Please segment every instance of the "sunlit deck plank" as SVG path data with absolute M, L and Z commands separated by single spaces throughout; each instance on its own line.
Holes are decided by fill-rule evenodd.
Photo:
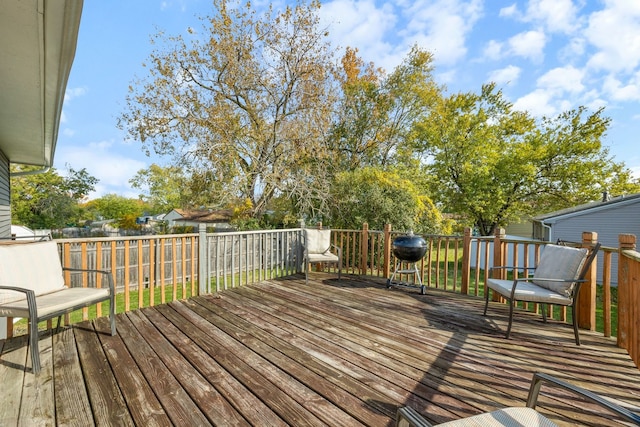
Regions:
M 84 386 L 83 372 L 80 365 L 75 341 L 73 337 L 73 329 L 67 328 L 54 335 L 53 340 L 53 371 L 54 391 L 57 423 L 63 425 L 90 426 L 94 424 L 88 396 Z
M 91 323 L 85 323 L 81 326 L 77 326 L 73 329 L 80 359 L 83 367 L 85 385 L 93 408 L 94 420 L 97 426 L 133 426 L 134 423 L 128 408 L 109 365 L 107 357 L 99 340 L 98 334 L 107 334 L 109 330 L 101 331 L 96 331 Z

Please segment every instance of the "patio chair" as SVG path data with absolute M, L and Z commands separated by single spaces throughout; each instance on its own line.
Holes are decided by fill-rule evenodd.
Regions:
M 526 406 L 524 407 L 510 407 L 440 424 L 436 427 L 473 427 L 526 426 L 553 427 L 558 425 L 553 422 L 535 410 L 541 387 L 544 381 L 552 386 L 561 388 L 602 406 L 626 421 L 630 421 L 636 425 L 640 425 L 640 415 L 637 414 L 590 391 L 544 373 L 534 373 L 530 386 Z M 434 427 L 416 411 L 409 407 L 402 407 L 397 410 L 396 427 Z
M 549 244 L 544 247 L 539 263 L 535 268 L 494 267 L 490 271 L 489 276 L 495 269 L 512 269 L 515 277 L 517 270 L 534 270 L 534 275 L 520 278 L 516 277 L 512 280 L 488 278 L 486 283 L 484 315 L 486 316 L 489 303 L 489 290 L 504 297 L 509 302 L 509 321 L 505 338 L 509 338 L 513 320 L 514 307 L 517 301 L 536 303 L 541 304 L 541 312 L 543 320 L 546 324 L 545 304 L 572 306 L 572 318 L 576 345 L 580 345 L 580 340 L 577 321 L 577 298 L 581 284 L 585 282 L 585 278 L 600 247 L 598 242 L 593 248 L 589 249 Z
M 305 283 L 308 284 L 309 263 L 330 263 L 338 265 L 338 278 L 341 278 L 342 258 L 342 249 L 335 245 L 331 244 L 330 238 L 331 236 L 331 229 L 304 229 L 304 240 L 303 244 L 304 248 L 303 262 L 305 273 Z
M 53 241 L 34 242 L 8 242 L 0 244 L 0 317 L 29 318 L 29 342 L 32 364 L 32 371 L 35 375 L 41 371 L 38 341 L 38 323 L 58 317 L 58 329 L 63 315 L 108 300 L 111 331 L 112 336 L 116 334 L 115 311 L 115 289 L 111 272 L 99 270 L 62 268 L 57 243 Z M 79 284 L 76 286 L 66 283 L 63 271 L 72 271 L 102 275 L 105 287 L 84 287 Z

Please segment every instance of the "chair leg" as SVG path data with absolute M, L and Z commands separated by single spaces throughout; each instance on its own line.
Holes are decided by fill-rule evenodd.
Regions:
M 62 315 L 58 317 L 58 320 L 56 330 L 56 334 L 60 332 L 59 331 L 61 326 L 62 319 Z
M 30 323 L 29 330 L 30 328 L 29 347 L 31 352 L 32 368 L 32 372 L 37 375 L 41 369 L 39 354 L 38 333 L 38 323 L 37 319 L 29 319 Z
M 483 315 L 486 316 L 487 312 L 488 305 L 489 301 L 489 296 L 490 290 L 487 286 L 485 289 L 485 304 L 484 311 Z
M 546 304 L 541 304 L 541 312 L 544 324 L 545 323 L 547 322 L 546 309 Z
M 574 303 L 572 306 L 572 314 L 574 333 L 575 337 L 576 345 L 579 346 L 581 345 L 578 326 L 577 319 L 577 304 Z
M 512 325 L 514 308 L 514 300 L 509 300 L 509 321 L 508 326 L 505 337 L 508 339 L 509 338 Z
M 308 262 L 305 261 L 304 265 L 305 273 L 305 284 L 308 285 L 308 274 L 310 266 Z
M 111 331 L 111 335 L 114 336 L 116 335 L 116 329 L 115 308 L 115 297 L 112 295 L 111 297 L 109 311 L 110 321 Z

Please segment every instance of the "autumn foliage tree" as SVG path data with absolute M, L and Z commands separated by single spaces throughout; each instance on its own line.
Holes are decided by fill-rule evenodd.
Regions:
M 413 221 L 423 225 L 421 213 L 441 210 L 455 215 L 487 234 L 513 220 L 598 199 L 603 191 L 616 194 L 640 190 L 624 163 L 615 163 L 601 142 L 610 122 L 602 110 L 591 113 L 582 107 L 540 120 L 525 112 L 517 111 L 494 84 L 484 85 L 479 92 L 448 94 L 433 79 L 433 57 L 426 47 L 414 46 L 399 65 L 388 73 L 359 57 L 357 48 L 347 48 L 339 65 L 334 64 L 334 52 L 328 45 L 327 31 L 319 26 L 319 0 L 300 1 L 277 12 L 272 4 L 267 7 L 213 0 L 213 15 L 204 19 L 202 29 L 191 29 L 183 36 L 156 35 L 152 40 L 156 48 L 146 63 L 147 75 L 133 81 L 119 124 L 133 140 L 140 141 L 144 149 L 172 158 L 172 169 L 148 169 L 136 177 L 153 185 L 148 196 L 167 208 L 176 203 L 241 209 L 243 223 L 252 225 L 276 208 L 286 212 L 286 224 L 297 218 L 347 225 L 349 215 L 371 224 L 404 208 L 410 215 L 396 215 L 397 227 L 409 227 Z M 429 220 L 438 225 L 435 215 Z
M 333 125 L 330 140 L 340 167 L 345 170 L 353 170 L 360 167 L 371 166 L 384 168 L 395 164 L 403 157 L 398 157 L 407 146 L 415 121 L 427 113 L 440 94 L 440 90 L 433 77 L 433 55 L 425 50 L 415 46 L 399 66 L 389 74 L 358 57 L 357 49 L 347 48 L 341 62 L 342 68 L 339 77 L 341 88 L 341 98 Z
M 327 154 L 323 143 L 329 125 L 334 101 L 332 53 L 326 40 L 327 32 L 319 27 L 319 1 L 302 2 L 278 12 L 271 7 L 259 15 L 250 2 L 236 7 L 225 0 L 213 0 L 215 15 L 205 19 L 202 31 L 190 29 L 187 36 L 165 37 L 161 32 L 152 41 L 158 48 L 145 64 L 149 74 L 130 86 L 126 110 L 118 121 L 134 140 L 141 141 L 146 150 L 173 157 L 175 165 L 189 169 L 200 185 L 199 190 L 208 195 L 212 205 L 227 205 L 233 200 L 250 200 L 253 213 L 257 216 L 266 210 L 271 199 L 280 193 L 291 193 L 303 205 L 320 192 L 309 188 L 319 184 L 308 176 L 323 176 L 316 168 L 326 165 L 321 161 Z

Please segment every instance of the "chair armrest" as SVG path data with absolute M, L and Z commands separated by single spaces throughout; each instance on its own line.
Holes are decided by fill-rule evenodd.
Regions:
M 587 281 L 586 279 L 559 279 L 555 278 L 531 277 L 523 277 L 525 278 L 520 278 L 514 279 L 514 281 L 525 282 L 530 282 L 536 280 L 542 280 L 547 282 L 570 283 L 583 283 Z
M 32 294 L 35 298 L 35 294 L 34 291 L 30 289 L 13 286 L 4 286 L 0 285 L 0 290 L 7 290 L 24 293 L 27 298 L 29 294 Z
M 106 270 L 89 269 L 71 268 L 67 267 L 63 267 L 62 269 L 63 271 L 80 272 L 90 272 L 103 274 L 107 276 L 107 280 L 111 293 L 115 293 L 114 282 L 113 277 L 111 272 Z
M 559 379 L 547 374 L 535 372 L 531 383 L 527 400 L 527 406 L 531 408 L 535 408 L 541 387 L 543 382 L 547 382 L 559 387 L 570 391 L 586 398 L 635 423 L 640 425 L 640 415 L 635 413 L 596 394 L 590 391 Z
M 331 247 L 335 249 L 338 253 L 337 252 L 338 257 L 342 258 L 342 248 L 334 244 L 331 244 Z
M 423 418 L 418 412 L 413 409 L 409 407 L 405 406 L 405 407 L 398 408 L 396 416 L 396 427 L 432 427 L 432 425 Z
M 37 309 L 35 293 L 34 291 L 30 289 L 12 286 L 0 286 L 0 290 L 7 290 L 24 293 L 26 297 L 27 302 L 27 306 L 29 313 L 29 318 L 33 319 L 37 318 Z
M 531 271 L 536 269 L 536 267 L 530 267 L 510 266 L 496 266 L 494 267 L 490 267 L 489 270 L 489 274 L 490 274 L 495 270 L 504 270 L 525 271 Z

